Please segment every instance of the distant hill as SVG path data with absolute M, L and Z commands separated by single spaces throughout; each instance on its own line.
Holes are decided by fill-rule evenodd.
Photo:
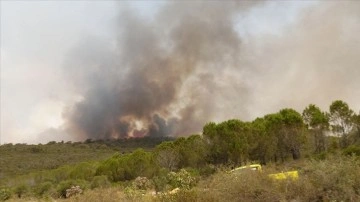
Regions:
M 111 156 L 116 152 L 127 153 L 139 148 L 149 151 L 153 149 L 157 145 L 164 141 L 172 140 L 175 138 L 169 137 L 145 137 L 141 138 L 136 138 L 105 140 L 93 140 L 89 139 L 83 142 L 58 142 L 52 141 L 46 144 L 33 145 L 21 144 L 5 144 L 0 146 L 0 181 L 5 178 L 29 173 L 34 171 L 38 171 L 57 168 L 63 165 L 74 164 L 81 162 L 94 160 L 96 161 L 105 159 Z

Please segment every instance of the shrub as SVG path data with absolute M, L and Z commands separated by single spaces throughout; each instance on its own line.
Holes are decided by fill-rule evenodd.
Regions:
M 154 187 L 156 192 L 163 191 L 167 190 L 168 186 L 168 178 L 167 176 L 169 172 L 165 169 L 160 169 L 157 175 L 152 178 L 152 183 L 153 181 Z
M 136 189 L 143 190 L 147 190 L 152 188 L 152 184 L 150 180 L 149 179 L 145 177 L 140 177 L 140 176 L 138 177 L 133 181 L 132 186 Z
M 353 155 L 360 156 L 360 147 L 355 145 L 352 145 L 343 150 L 343 154 L 346 155 Z
M 44 182 L 36 186 L 34 191 L 36 195 L 36 196 L 40 197 L 52 195 L 54 194 L 53 185 L 51 182 Z
M 96 171 L 96 175 L 107 175 L 112 182 L 131 180 L 139 176 L 152 177 L 158 168 L 155 166 L 152 154 L 141 149 L 139 149 L 129 154 L 121 155 L 117 153 L 110 158 L 101 163 L 98 167 Z
M 91 180 L 94 176 L 96 172 L 97 166 L 96 168 L 96 163 L 84 162 L 75 166 L 70 173 L 70 178 L 74 179 Z
M 206 165 L 203 167 L 199 168 L 199 174 L 202 176 L 207 177 L 215 173 L 216 171 L 216 167 L 212 165 Z
M 63 166 L 61 167 L 56 169 L 52 171 L 52 174 L 54 179 L 56 183 L 58 183 L 65 180 L 69 179 L 70 171 L 71 173 L 72 169 L 70 166 Z
M 9 199 L 10 199 L 11 195 L 12 195 L 10 190 L 6 188 L 1 188 L 0 191 L 0 201 L 5 201 Z
M 301 170 L 299 170 L 299 179 L 295 181 L 291 180 L 270 180 L 267 174 L 280 172 L 269 166 L 263 167 L 263 172 L 253 172 L 251 171 L 234 174 L 230 173 L 219 172 L 200 182 L 197 188 L 197 201 L 289 201 L 360 201 L 360 160 L 355 156 L 348 157 L 346 156 L 337 155 L 335 156 L 330 156 L 326 159 L 321 161 L 311 160 L 301 163 Z M 283 164 L 282 169 L 287 170 Z
M 59 182 L 61 183 L 57 186 L 57 191 L 59 199 L 60 198 L 65 198 L 66 196 L 66 191 L 67 189 L 71 189 L 73 187 L 79 186 L 82 190 L 86 190 L 88 187 L 88 183 L 86 181 L 82 180 L 66 180 L 66 181 Z
M 327 160 L 321 161 L 310 161 L 304 170 L 305 171 L 303 179 L 304 180 L 303 184 L 306 184 L 305 188 L 306 188 L 308 192 L 313 193 L 312 195 L 304 195 L 308 198 L 303 198 L 307 201 L 317 199 L 315 200 L 330 201 L 360 201 L 360 163 L 358 159 L 354 156 L 350 157 L 338 156 L 330 156 Z M 316 190 L 315 192 L 311 190 Z
M 129 186 L 124 189 L 124 191 L 127 201 L 143 201 L 141 200 L 143 195 L 144 195 L 144 190 L 134 189 L 133 187 Z
M 189 172 L 184 169 L 181 169 L 179 172 L 175 173 L 176 172 L 171 172 L 168 174 L 169 184 L 174 188 L 178 188 L 189 189 L 193 187 L 196 183 L 196 178 L 189 173 Z
M 66 190 L 66 198 L 68 198 L 76 195 L 84 193 L 83 192 L 83 190 L 79 187 L 81 186 L 72 186 L 71 188 L 67 189 Z
M 34 146 L 30 148 L 30 152 L 33 153 L 41 153 L 45 152 L 44 148 L 40 146 Z
M 283 192 L 277 191 L 278 186 L 274 186 L 276 182 L 274 182 L 269 178 L 266 173 L 255 172 L 250 170 L 239 173 L 230 173 L 220 172 L 215 174 L 208 179 L 201 182 L 199 186 L 198 192 L 199 201 L 234 201 L 236 198 L 236 201 L 283 201 Z
M 15 186 L 14 192 L 17 196 L 19 198 L 23 197 L 24 195 L 28 193 L 30 188 L 29 187 L 29 186 L 25 184 L 22 184 L 18 185 L 16 188 Z
M 92 189 L 97 188 L 105 188 L 110 186 L 112 184 L 109 181 L 107 176 L 106 175 L 102 175 L 100 176 L 95 176 L 92 181 L 91 183 L 91 187 Z

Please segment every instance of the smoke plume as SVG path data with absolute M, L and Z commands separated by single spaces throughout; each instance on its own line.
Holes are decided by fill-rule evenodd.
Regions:
M 356 78 L 359 78 L 359 39 L 356 35 L 359 31 L 359 3 L 327 2 L 317 4 L 303 11 L 298 21 L 286 27 L 284 33 L 280 36 L 259 34 L 247 38 L 244 44 L 235 22 L 254 8 L 262 7 L 265 3 L 260 1 L 224 2 L 186 2 L 166 3 L 152 19 L 144 19 L 130 9 L 120 9 L 115 29 L 116 39 L 111 41 L 89 36 L 75 49 L 70 53 L 65 65 L 67 76 L 77 94 L 81 95 L 81 99 L 64 113 L 68 130 L 82 138 L 120 138 L 134 136 L 146 136 L 186 135 L 201 131 L 202 126 L 208 121 L 235 118 L 248 120 L 283 107 L 293 107 L 301 111 L 307 104 L 314 102 L 324 107 L 334 99 L 360 99 Z

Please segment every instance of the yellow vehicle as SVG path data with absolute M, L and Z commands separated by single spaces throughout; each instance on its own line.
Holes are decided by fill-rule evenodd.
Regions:
M 230 172 L 234 172 L 240 170 L 246 170 L 261 171 L 262 169 L 262 168 L 260 164 L 253 164 L 249 165 L 236 168 L 230 171 Z
M 286 180 L 284 179 L 298 180 L 299 176 L 298 175 L 298 171 L 290 171 L 286 172 L 283 172 L 274 174 L 270 174 L 269 177 L 275 180 Z
M 298 180 L 299 177 L 298 172 L 298 171 L 286 171 L 288 172 L 284 172 L 267 175 L 272 179 L 277 180 L 286 180 L 284 179 Z M 262 172 L 262 168 L 260 164 L 252 164 L 250 165 L 244 166 L 236 168 L 230 171 L 231 173 L 243 170 L 249 170 Z

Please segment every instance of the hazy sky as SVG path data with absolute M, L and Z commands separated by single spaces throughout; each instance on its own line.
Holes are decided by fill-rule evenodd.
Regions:
M 193 15 L 202 26 L 202 18 L 206 19 L 208 9 L 195 14 L 197 3 L 188 2 L 171 5 L 160 1 L 140 1 L 134 2 L 114 1 L 1 1 L 1 136 L 1 143 L 16 142 L 34 143 L 66 140 L 80 140 L 93 135 L 74 135 L 78 130 L 81 134 L 87 131 L 78 121 L 88 118 L 82 109 L 93 105 L 92 101 L 97 90 L 127 85 L 147 85 L 148 83 L 128 81 L 122 77 L 138 78 L 138 74 L 145 75 L 144 80 L 151 78 L 137 64 L 142 57 L 158 66 L 158 54 L 149 53 L 157 48 L 170 49 L 158 44 L 164 42 L 175 43 L 172 38 L 161 32 L 170 32 L 169 36 L 178 30 L 175 21 L 188 22 L 179 20 Z M 235 49 L 228 50 L 231 58 L 235 56 L 237 61 L 225 59 L 224 66 L 220 71 L 212 60 L 203 58 L 186 74 L 179 70 L 181 79 L 177 79 L 173 95 L 146 115 L 133 112 L 125 113 L 123 109 L 114 117 L 122 121 L 131 117 L 131 123 L 125 127 L 134 126 L 139 133 L 148 122 L 156 121 L 157 114 L 168 123 L 176 116 L 174 133 L 199 132 L 204 122 L 211 121 L 220 121 L 232 118 L 250 120 L 286 107 L 294 108 L 300 112 L 310 103 L 318 104 L 325 111 L 333 100 L 341 99 L 347 102 L 357 113 L 360 109 L 360 80 L 360 43 L 358 35 L 360 31 L 360 3 L 356 1 L 323 2 L 309 1 L 270 1 L 244 6 L 232 11 L 230 30 L 218 33 L 237 32 L 234 41 L 239 42 Z M 116 53 L 130 57 L 136 55 L 135 59 L 125 59 L 130 66 L 120 71 L 120 76 L 106 77 L 104 72 L 109 65 L 109 71 L 120 69 L 126 63 Z M 216 17 L 210 16 L 215 25 L 207 24 L 204 28 L 214 27 L 219 29 L 214 21 L 221 18 L 228 20 L 228 15 Z M 186 130 L 182 129 L 187 123 L 185 117 L 197 124 Z M 92 68 L 101 59 L 102 71 Z M 197 107 L 193 115 L 186 114 L 192 107 Z M 226 47 L 227 42 L 212 46 L 218 48 Z M 89 82 L 89 78 L 100 73 L 99 78 Z M 167 80 L 159 77 L 159 83 L 166 85 Z M 184 53 L 174 49 L 184 60 Z M 210 39 L 224 40 L 220 35 Z M 210 10 L 217 5 L 204 5 Z M 199 83 L 207 84 L 201 87 L 208 90 L 199 89 Z M 97 114 L 97 116 L 108 120 L 107 116 Z M 99 135 L 99 137 L 120 137 L 118 136 Z M 131 92 L 140 88 L 130 86 Z M 217 53 L 210 53 L 200 57 L 207 57 Z M 119 93 L 129 92 L 124 87 Z M 119 105 L 127 106 L 123 102 L 120 98 Z M 112 81 L 105 84 L 101 82 L 108 79 Z M 156 122 L 158 132 L 160 127 L 160 122 Z M 135 39 L 123 37 L 135 35 Z M 195 36 L 203 30 L 196 30 Z M 149 71 L 157 70 L 149 66 Z M 119 99 L 110 95 L 109 99 Z M 218 6 L 226 10 L 227 6 Z M 71 121 L 71 130 L 67 130 Z M 135 47 L 146 47 L 139 50 Z M 165 57 L 160 60 L 168 61 Z M 143 44 L 150 44 L 150 48 Z M 150 58 L 147 54 L 155 56 Z M 126 99 L 132 100 L 131 96 Z

